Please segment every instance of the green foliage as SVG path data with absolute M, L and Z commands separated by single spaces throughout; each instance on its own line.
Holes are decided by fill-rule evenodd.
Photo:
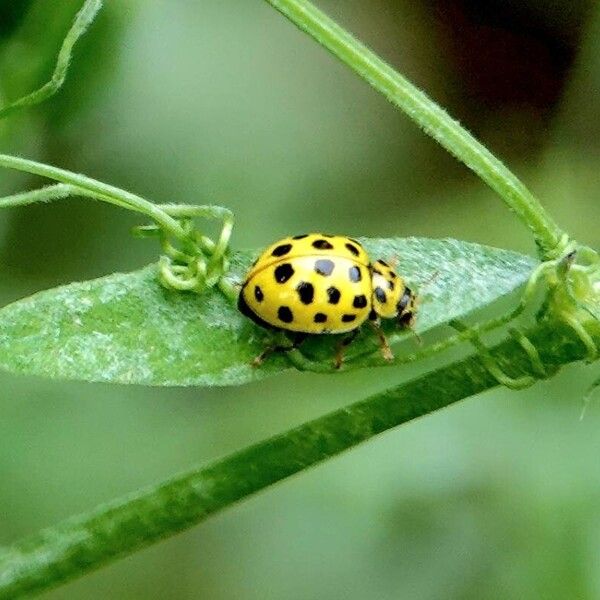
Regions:
M 39 534 L 0 553 L 0 597 L 10 598 L 48 588 L 182 530 L 256 492 L 400 424 L 497 385 L 498 380 L 527 382 L 553 375 L 563 364 L 596 356 L 600 333 L 593 308 L 598 306 L 598 266 L 596 254 L 586 265 L 574 263 L 576 245 L 551 219 L 527 188 L 495 157 L 434 102 L 325 15 L 304 0 L 268 0 L 274 6 L 408 114 L 423 129 L 488 183 L 532 232 L 543 260 L 553 259 L 549 276 L 550 292 L 535 325 L 488 351 L 477 338 L 476 354 L 307 423 L 216 462 L 104 506 Z M 267 334 L 240 316 L 231 302 L 231 283 L 221 276 L 231 261 L 228 277 L 240 279 L 256 253 L 227 254 L 231 220 L 226 221 L 219 243 L 206 240 L 189 225 L 196 208 L 154 204 L 112 186 L 46 165 L 0 154 L 0 165 L 55 179 L 60 184 L 3 199 L 6 207 L 60 199 L 70 195 L 89 197 L 141 213 L 155 223 L 140 231 L 161 236 L 168 262 L 165 272 L 151 266 L 135 273 L 114 276 L 43 292 L 0 310 L 0 364 L 9 371 L 63 378 L 162 385 L 215 385 L 238 384 L 289 368 L 284 357 L 273 357 L 257 371 L 248 364 L 262 348 Z M 520 254 L 449 240 L 364 240 L 371 255 L 400 259 L 400 271 L 423 295 L 418 330 L 422 332 L 485 307 L 526 282 L 537 262 Z M 100 2 L 87 1 L 64 42 L 53 79 L 35 93 L 7 107 L 1 114 L 41 101 L 62 86 L 73 45 L 95 15 Z M 345 368 L 380 364 L 372 338 L 363 334 Z M 322 364 L 330 371 L 331 338 L 311 341 L 305 349 L 314 364 Z M 396 342 L 406 335 L 393 332 L 387 331 Z M 197 294 L 180 291 L 193 288 Z M 168 246 L 174 239 L 180 246 Z
M 95 510 L 70 519 L 25 540 L 0 554 L 0 599 L 12 599 L 31 592 L 51 587 L 185 529 L 254 493 L 336 455 L 386 430 L 444 407 L 465 397 L 498 385 L 481 360 L 476 356 L 467 358 L 303 424 L 282 434 L 265 440 L 217 461 L 99 507 Z M 542 349 L 541 359 L 552 374 L 563 364 L 584 357 L 586 348 L 581 344 L 574 344 L 567 330 L 559 323 L 547 323 L 527 332 L 535 344 Z M 514 373 L 534 375 L 528 358 L 515 340 L 507 340 L 493 349 L 494 360 L 508 365 Z
M 291 365 L 281 356 L 272 356 L 258 369 L 249 364 L 268 342 L 270 335 L 241 315 L 218 289 L 208 290 L 199 295 L 163 289 L 158 280 L 156 264 L 133 273 L 120 274 L 39 293 L 0 310 L 0 366 L 9 371 L 50 377 L 97 381 L 159 385 L 227 385 L 240 384 L 285 370 Z M 513 252 L 458 241 L 411 238 L 407 239 L 362 239 L 370 255 L 399 260 L 400 271 L 412 285 L 424 291 L 416 330 L 421 333 L 455 318 L 460 318 L 488 305 L 525 283 L 536 263 L 533 259 Z M 258 252 L 233 254 L 231 276 L 240 281 Z M 318 340 L 308 345 L 307 350 L 330 366 L 334 349 L 328 340 Z M 352 349 L 353 354 L 377 353 L 375 340 L 367 327 Z M 346 362 L 347 369 L 364 366 L 366 359 L 357 357 Z M 393 334 L 395 325 L 390 322 L 387 329 Z

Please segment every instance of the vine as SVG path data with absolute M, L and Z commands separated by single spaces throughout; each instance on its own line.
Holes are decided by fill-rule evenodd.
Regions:
M 155 204 L 141 197 L 85 176 L 23 158 L 0 154 L 0 166 L 15 169 L 55 180 L 61 183 L 6 197 L 0 199 L 0 209 L 54 201 L 72 196 L 86 197 L 142 214 L 151 219 L 155 224 L 136 227 L 133 233 L 139 237 L 158 236 L 164 253 L 159 262 L 160 281 L 165 287 L 178 290 L 192 290 L 199 293 L 216 285 L 230 299 L 235 298 L 237 294 L 232 284 L 224 277 L 229 267 L 228 255 L 230 238 L 234 220 L 231 210 L 218 206 Z M 195 228 L 195 218 L 217 219 L 222 221 L 222 229 L 216 242 Z
M 102 6 L 102 0 L 86 0 L 82 7 L 75 17 L 71 27 L 66 35 L 59 51 L 56 64 L 50 80 L 36 90 L 0 109 L 0 120 L 7 117 L 20 110 L 34 106 L 43 102 L 58 92 L 65 81 L 75 45 L 84 34 L 95 19 Z

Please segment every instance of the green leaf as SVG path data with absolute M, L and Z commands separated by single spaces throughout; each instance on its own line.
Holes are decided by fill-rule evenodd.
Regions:
M 200 295 L 166 290 L 158 282 L 156 264 L 132 273 L 119 274 L 45 291 L 0 309 L 0 367 L 12 372 L 78 380 L 159 385 L 235 385 L 259 379 L 291 368 L 283 355 L 273 355 L 258 369 L 249 364 L 271 339 L 272 334 L 258 327 L 244 317 L 216 289 Z M 509 251 L 454 240 L 404 239 L 362 239 L 370 255 L 398 262 L 398 270 L 413 288 L 421 289 L 422 299 L 416 329 L 421 332 L 484 307 L 523 284 L 537 263 L 535 259 Z M 316 336 L 303 350 L 313 357 L 330 361 L 337 336 Z M 233 255 L 231 277 L 240 282 L 258 252 L 241 252 Z M 357 340 L 355 353 L 375 348 L 372 334 L 365 328 Z M 346 363 L 347 368 L 361 367 L 362 360 L 357 358 Z

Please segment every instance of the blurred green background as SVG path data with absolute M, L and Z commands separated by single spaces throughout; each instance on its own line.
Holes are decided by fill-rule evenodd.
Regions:
M 0 150 L 49 162 L 134 191 L 158 202 L 220 203 L 237 213 L 234 246 L 259 247 L 287 234 L 320 229 L 353 235 L 447 236 L 532 252 L 528 234 L 484 185 L 425 136 L 399 112 L 263 2 L 235 0 L 122 0 L 108 4 L 78 48 L 65 89 L 49 103 L 0 124 Z M 580 423 L 581 398 L 597 367 L 577 366 L 523 393 L 497 390 L 410 424 L 248 500 L 200 526 L 44 596 L 50 599 L 268 599 L 600 599 L 600 406 L 594 404 Z M 564 227 L 582 241 L 599 247 L 600 138 L 600 8 L 586 0 L 372 0 L 322 0 L 318 3 L 452 112 L 510 165 L 531 187 Z M 289 375 L 234 389 L 161 389 L 58 382 L 0 374 L 0 545 L 6 545 L 40 528 L 199 463 L 213 459 L 390 385 L 411 371 L 390 369 L 337 376 Z M 107 206 L 76 200 L 5 212 L 0 217 L 0 302 L 4 304 L 47 287 L 139 267 L 156 259 L 157 247 L 127 235 L 135 217 Z M 17 98 L 46 79 L 79 0 L 57 2 L 0 0 L 0 101 Z M 36 186 L 35 178 L 2 171 L 0 194 Z

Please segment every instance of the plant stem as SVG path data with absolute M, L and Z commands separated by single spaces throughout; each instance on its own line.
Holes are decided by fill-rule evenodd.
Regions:
M 12 195 L 0 198 L 0 208 L 8 208 L 20 206 L 24 206 L 40 202 L 47 203 L 55 200 L 64 199 L 75 194 L 73 186 L 66 184 L 55 184 L 38 189 Z
M 75 44 L 91 24 L 95 18 L 102 5 L 102 0 L 87 0 L 76 16 L 71 27 L 64 40 L 58 55 L 54 71 L 49 81 L 33 92 L 0 109 L 0 120 L 8 116 L 15 111 L 38 104 L 55 94 L 62 86 L 65 80 Z
M 497 385 L 496 381 L 478 356 L 471 356 L 266 440 L 208 465 L 105 505 L 46 530 L 0 553 L 0 599 L 13 599 L 25 594 L 48 589 L 190 527 L 238 501 L 338 454 L 380 433 Z M 547 373 L 555 373 L 561 365 L 581 359 L 586 353 L 585 346 L 562 321 L 548 321 L 529 330 L 526 335 L 538 349 Z M 535 368 L 517 341 L 510 338 L 489 351 L 491 355 L 509 376 L 536 375 Z M 600 335 L 597 329 L 592 332 L 598 344 Z
M 276 9 L 342 61 L 397 107 L 401 109 L 429 135 L 473 171 L 500 195 L 506 204 L 533 233 L 542 260 L 557 258 L 564 246 L 565 234 L 521 181 L 500 161 L 455 120 L 425 94 L 329 17 L 306 0 L 266 0 Z
M 195 270 L 200 259 L 204 264 L 204 279 L 198 280 L 196 270 L 191 271 L 191 277 L 178 278 L 171 270 L 172 265 L 168 257 L 161 270 L 163 283 L 168 287 L 200 290 L 217 285 L 228 300 L 234 302 L 237 298 L 237 288 L 223 277 L 229 266 L 228 249 L 234 221 L 233 214 L 228 208 L 212 205 L 190 205 L 154 204 L 138 196 L 88 177 L 51 166 L 17 157 L 0 154 L 0 166 L 19 170 L 56 180 L 61 183 L 22 193 L 0 198 L 0 209 L 62 199 L 71 196 L 83 196 L 141 213 L 153 219 L 157 225 L 143 226 L 135 230 L 139 235 L 163 233 L 163 249 L 170 258 L 189 262 Z M 196 217 L 221 219 L 223 223 L 219 238 L 216 243 L 185 226 L 179 219 Z M 183 247 L 190 255 L 173 247 L 167 238 L 165 233 L 170 233 L 182 242 Z
M 162 226 L 165 231 L 170 233 L 184 242 L 189 243 L 189 239 L 185 231 L 177 220 L 170 216 L 158 206 L 136 195 L 80 174 L 75 173 L 52 166 L 18 157 L 0 154 L 0 167 L 10 168 L 41 176 L 73 186 L 75 194 L 85 195 L 122 207 L 128 208 L 146 215 Z

